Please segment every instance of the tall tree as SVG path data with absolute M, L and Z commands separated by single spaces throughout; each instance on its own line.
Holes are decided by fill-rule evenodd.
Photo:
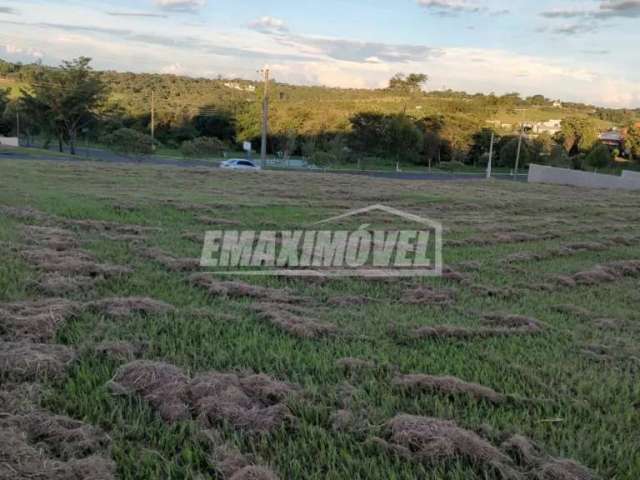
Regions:
M 413 73 L 406 75 L 399 73 L 390 79 L 388 89 L 398 91 L 405 93 L 419 93 L 428 80 L 430 78 L 425 74 Z
M 72 154 L 76 153 L 75 149 L 78 133 L 93 120 L 96 110 L 106 98 L 106 86 L 90 67 L 91 58 L 81 57 L 70 61 L 66 61 L 57 69 L 41 69 L 36 73 L 29 90 L 23 90 L 24 101 L 28 109 L 34 110 L 45 128 L 56 133 L 61 145 L 63 139 L 67 140 Z
M 7 135 L 11 129 L 11 123 L 7 117 L 6 117 L 5 113 L 9 104 L 8 91 L 4 89 L 0 89 L 0 134 Z
M 595 124 L 591 119 L 579 117 L 571 117 L 563 120 L 561 124 L 560 140 L 567 152 L 573 154 L 590 151 L 598 139 L 598 132 Z
M 640 161 L 640 128 L 636 125 L 630 125 L 627 130 L 625 137 L 625 150 L 627 150 L 634 160 Z

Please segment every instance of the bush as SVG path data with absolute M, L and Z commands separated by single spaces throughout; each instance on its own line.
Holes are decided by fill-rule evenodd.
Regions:
M 605 168 L 608 166 L 611 159 L 611 153 L 606 145 L 598 144 L 591 151 L 586 158 L 586 164 L 593 168 Z
M 199 137 L 192 140 L 183 142 L 181 146 L 181 153 L 186 157 L 221 157 L 224 150 L 224 143 L 215 137 Z
M 446 171 L 452 172 L 453 171 L 459 171 L 468 169 L 464 163 L 456 161 L 450 161 L 448 162 L 441 162 L 439 165 L 439 169 Z
M 313 164 L 319 167 L 326 167 L 337 162 L 336 156 L 331 153 L 323 151 L 316 151 L 311 158 Z
M 112 133 L 103 137 L 103 141 L 111 150 L 124 155 L 148 155 L 153 153 L 153 140 L 150 136 L 128 128 L 120 128 Z
M 563 146 L 559 145 L 555 145 L 551 151 L 549 162 L 551 166 L 562 168 L 571 168 L 571 162 L 569 157 L 566 151 Z

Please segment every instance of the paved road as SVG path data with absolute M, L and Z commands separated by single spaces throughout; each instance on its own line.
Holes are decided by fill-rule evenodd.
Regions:
M 77 162 L 94 161 L 115 164 L 139 164 L 165 166 L 171 166 L 191 168 L 195 167 L 216 169 L 218 165 L 213 165 L 211 161 L 203 160 L 191 160 L 173 159 L 156 156 L 148 156 L 141 159 L 123 156 L 109 151 L 93 148 L 82 148 L 78 149 L 78 156 L 41 153 L 40 152 L 27 155 L 19 152 L 13 152 L 9 150 L 0 150 L 0 160 L 5 159 L 65 162 L 70 161 Z M 484 174 L 478 173 L 414 172 L 340 170 L 325 171 L 320 169 L 299 170 L 288 169 L 308 173 L 321 173 L 359 175 L 381 178 L 404 180 L 429 180 L 452 181 L 466 181 L 481 180 L 485 178 Z M 508 180 L 527 181 L 527 175 L 514 176 L 507 174 L 497 174 L 493 178 Z

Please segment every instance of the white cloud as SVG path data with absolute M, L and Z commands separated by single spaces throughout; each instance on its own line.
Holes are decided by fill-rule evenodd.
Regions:
M 219 75 L 257 79 L 256 70 L 266 62 L 272 65 L 275 77 L 280 81 L 302 84 L 322 84 L 331 86 L 376 88 L 386 85 L 390 77 L 397 72 L 423 72 L 431 77 L 428 88 L 447 87 L 471 92 L 502 93 L 517 91 L 525 95 L 540 93 L 552 98 L 613 106 L 640 107 L 640 85 L 637 81 L 637 70 L 612 68 L 611 55 L 577 56 L 559 51 L 553 56 L 519 54 L 509 49 L 432 47 L 428 45 L 401 45 L 341 38 L 315 37 L 283 31 L 279 32 L 234 28 L 209 29 L 205 26 L 178 24 L 171 30 L 167 19 L 147 19 L 123 18 L 116 21 L 105 12 L 61 5 L 35 12 L 28 22 L 6 21 L 0 25 L 0 53 L 14 61 L 31 61 L 44 51 L 47 64 L 57 64 L 62 60 L 84 55 L 94 58 L 95 68 L 142 72 L 163 72 L 213 77 Z M 268 20 L 265 24 L 271 28 L 286 28 L 286 24 Z M 581 44 L 580 49 L 591 48 Z
M 248 25 L 251 29 L 267 33 L 280 33 L 287 32 L 288 28 L 286 24 L 283 20 L 274 17 L 268 16 L 264 16 L 250 22 Z
M 175 63 L 161 68 L 161 73 L 175 75 L 185 75 L 189 72 L 188 71 L 182 64 L 178 63 Z
M 159 7 L 166 10 L 179 11 L 186 12 L 198 10 L 206 5 L 206 0 L 155 0 L 155 4 Z
M 38 59 L 43 57 L 45 55 L 41 51 L 33 48 L 23 48 L 18 46 L 14 44 L 7 44 L 3 46 L 7 54 L 12 55 L 23 55 L 34 58 Z

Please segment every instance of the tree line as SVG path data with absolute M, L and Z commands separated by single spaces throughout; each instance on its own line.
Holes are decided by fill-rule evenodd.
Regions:
M 363 159 L 389 159 L 398 163 L 430 166 L 451 163 L 481 166 L 486 164 L 493 133 L 496 166 L 513 168 L 519 147 L 521 165 L 533 162 L 581 168 L 603 168 L 617 155 L 627 153 L 640 159 L 640 140 L 637 126 L 638 111 L 602 109 L 576 104 L 571 106 L 571 115 L 563 120 L 561 131 L 553 137 L 547 134 L 520 136 L 495 130 L 487 126 L 487 120 L 502 112 L 513 114 L 519 107 L 551 108 L 553 101 L 539 94 L 524 99 L 515 93 L 498 96 L 449 91 L 423 92 L 429 76 L 422 74 L 398 75 L 390 79 L 388 87 L 375 91 L 296 86 L 274 83 L 270 121 L 269 152 L 280 156 L 303 155 L 318 164 L 357 163 Z M 88 57 L 63 62 L 58 68 L 0 62 L 0 74 L 24 84 L 19 98 L 11 100 L 7 92 L 0 90 L 0 135 L 17 130 L 16 120 L 19 113 L 23 136 L 43 138 L 46 145 L 55 142 L 61 151 L 66 144 L 74 154 L 79 136 L 88 137 L 120 152 L 141 155 L 151 153 L 156 146 L 179 147 L 186 157 L 219 155 L 224 149 L 233 149 L 246 139 L 258 143 L 261 125 L 261 91 L 256 83 L 244 80 L 196 79 L 166 75 L 95 72 Z M 627 125 L 626 143 L 620 151 L 613 151 L 598 142 L 598 123 L 604 121 Z M 150 138 L 152 92 L 155 106 L 155 139 Z

